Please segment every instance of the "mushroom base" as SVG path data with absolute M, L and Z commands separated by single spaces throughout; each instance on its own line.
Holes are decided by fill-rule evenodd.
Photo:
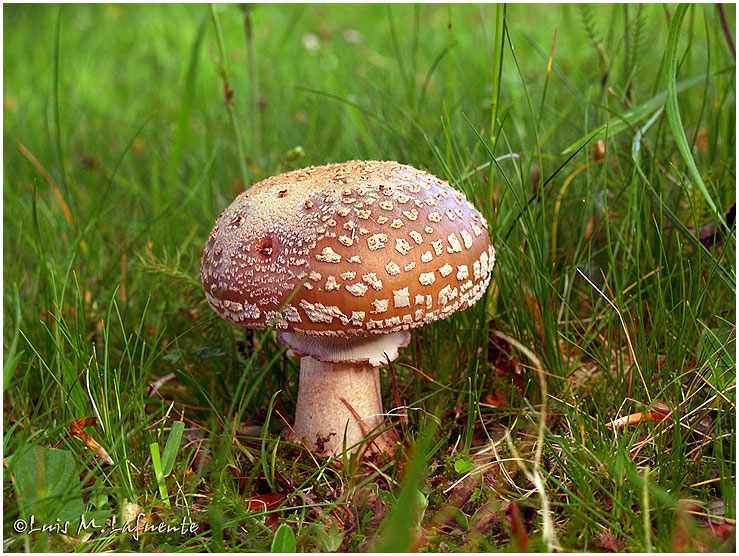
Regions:
M 324 363 L 310 357 L 302 357 L 298 397 L 294 427 L 294 431 L 298 438 L 303 438 L 309 448 L 324 456 L 333 456 L 342 452 L 345 446 L 348 453 L 360 449 L 362 441 L 366 440 L 368 453 L 379 452 L 394 453 L 397 446 L 398 437 L 392 430 L 376 435 L 382 429 L 383 415 L 379 374 L 379 368 L 368 364 L 342 363 Z

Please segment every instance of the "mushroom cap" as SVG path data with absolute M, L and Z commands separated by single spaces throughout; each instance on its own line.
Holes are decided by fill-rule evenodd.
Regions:
M 432 174 L 394 161 L 349 161 L 287 172 L 260 182 L 240 194 L 220 216 L 205 245 L 201 263 L 201 276 L 208 303 L 222 318 L 249 328 L 265 328 L 274 323 L 276 329 L 305 335 L 347 337 L 400 331 L 429 323 L 476 303 L 489 284 L 495 257 L 485 219 L 463 194 Z

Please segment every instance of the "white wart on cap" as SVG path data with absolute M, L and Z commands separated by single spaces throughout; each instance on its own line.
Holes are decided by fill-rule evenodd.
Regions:
M 485 219 L 461 193 L 430 173 L 390 161 L 351 161 L 293 171 L 266 179 L 240 194 L 219 218 L 206 243 L 201 262 L 201 277 L 209 304 L 222 318 L 249 328 L 264 328 L 274 322 L 276 329 L 311 336 L 352 337 L 400 331 L 429 323 L 476 303 L 488 286 L 495 258 Z M 297 288 L 295 295 L 280 313 L 280 309 Z

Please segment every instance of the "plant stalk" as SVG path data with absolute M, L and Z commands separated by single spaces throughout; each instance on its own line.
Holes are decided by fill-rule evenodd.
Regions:
M 216 37 L 219 50 L 219 59 L 216 64 L 218 72 L 224 84 L 224 93 L 225 105 L 230 117 L 236 141 L 240 172 L 241 172 L 242 184 L 245 190 L 249 185 L 249 175 L 240 127 L 236 115 L 233 105 L 233 92 L 228 79 L 228 75 L 226 67 L 226 57 L 224 40 L 218 16 L 214 4 L 210 4 L 211 15 L 216 31 Z

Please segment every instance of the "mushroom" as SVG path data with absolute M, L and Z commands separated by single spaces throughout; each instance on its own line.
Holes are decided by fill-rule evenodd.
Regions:
M 205 245 L 201 263 L 201 277 L 208 304 L 224 319 L 248 328 L 276 327 L 278 340 L 289 346 L 290 353 L 301 356 L 298 400 L 293 430 L 296 436 L 321 455 L 336 455 L 344 449 L 354 450 L 370 435 L 370 451 L 393 451 L 398 438 L 389 430 L 379 435 L 383 420 L 379 367 L 396 359 L 400 348 L 409 345 L 409 329 L 435 321 L 474 304 L 486 292 L 495 258 L 485 219 L 461 193 L 430 173 L 392 161 L 351 161 L 297 170 L 269 178 L 242 192 L 220 216 Z

